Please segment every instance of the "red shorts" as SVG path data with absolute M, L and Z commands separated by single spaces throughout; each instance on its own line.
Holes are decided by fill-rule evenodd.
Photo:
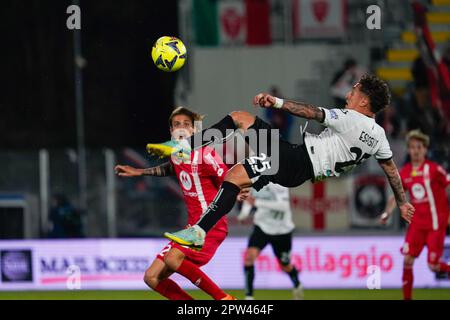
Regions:
M 406 235 L 404 244 L 401 250 L 402 254 L 411 256 L 417 258 L 420 254 L 424 246 L 426 245 L 428 249 L 428 263 L 433 264 L 437 264 L 439 261 L 443 253 L 446 230 L 442 229 L 437 230 L 423 229 L 412 224 L 408 228 Z
M 208 263 L 213 257 L 216 251 L 221 244 L 225 239 L 228 233 L 224 232 L 216 232 L 212 231 L 207 234 L 203 248 L 199 251 L 193 250 L 186 246 L 181 245 L 172 241 L 167 244 L 163 249 L 156 257 L 164 262 L 164 257 L 167 252 L 172 248 L 176 248 L 183 252 L 187 259 L 198 266 L 202 266 Z

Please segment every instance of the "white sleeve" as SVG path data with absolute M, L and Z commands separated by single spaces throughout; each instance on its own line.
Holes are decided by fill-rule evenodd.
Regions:
M 324 118 L 323 125 L 332 128 L 338 132 L 342 132 L 346 131 L 355 125 L 354 124 L 349 114 L 349 111 L 344 109 L 328 109 L 320 107 L 320 108 L 324 113 Z
M 378 160 L 389 160 L 392 158 L 393 154 L 391 150 L 390 146 L 385 134 L 383 134 L 380 142 L 380 146 L 378 150 L 375 154 L 375 158 Z
M 237 219 L 240 221 L 244 220 L 249 216 L 252 209 L 253 208 L 248 202 L 244 201 L 239 215 L 238 215 Z

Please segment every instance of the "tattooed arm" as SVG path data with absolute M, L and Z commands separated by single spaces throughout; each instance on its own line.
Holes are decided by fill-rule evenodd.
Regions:
M 170 162 L 167 162 L 163 164 L 158 166 L 145 169 L 143 169 L 143 173 L 144 175 L 161 177 L 173 175 L 174 173 L 173 168 Z
M 304 118 L 309 119 L 313 119 L 323 123 L 325 116 L 324 111 L 317 107 L 313 105 L 301 102 L 297 102 L 288 100 L 284 100 L 284 102 L 281 107 L 281 109 L 287 111 L 293 115 Z M 253 103 L 260 106 L 264 108 L 274 107 L 277 102 L 277 98 L 265 93 L 261 93 L 254 97 Z
M 408 202 L 407 203 L 406 197 L 401 180 L 401 179 L 394 161 L 391 159 L 386 161 L 378 161 L 381 167 L 385 173 L 389 181 L 391 187 L 393 191 L 395 199 L 400 210 L 402 218 L 406 220 L 409 224 L 410 223 L 415 210 L 413 206 Z
M 173 175 L 174 171 L 172 166 L 169 161 L 164 164 L 154 167 L 144 169 L 140 169 L 125 165 L 118 165 L 114 168 L 117 175 L 125 177 L 151 176 L 161 177 Z
M 325 116 L 324 111 L 317 107 L 313 105 L 305 103 L 286 100 L 285 99 L 283 105 L 281 109 L 287 111 L 293 115 L 308 119 L 312 119 L 323 123 Z

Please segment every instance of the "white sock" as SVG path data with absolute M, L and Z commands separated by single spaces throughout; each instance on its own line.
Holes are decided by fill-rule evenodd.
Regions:
M 196 225 L 195 225 L 193 227 L 196 231 L 200 233 L 201 236 L 205 236 L 206 234 L 206 233 L 200 226 Z

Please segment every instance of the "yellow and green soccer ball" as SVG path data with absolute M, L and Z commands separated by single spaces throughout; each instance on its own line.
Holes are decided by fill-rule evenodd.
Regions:
M 186 48 L 182 41 L 176 37 L 164 36 L 157 40 L 153 46 L 151 55 L 154 62 L 157 68 L 166 72 L 173 72 L 178 70 L 184 66 L 186 59 Z

